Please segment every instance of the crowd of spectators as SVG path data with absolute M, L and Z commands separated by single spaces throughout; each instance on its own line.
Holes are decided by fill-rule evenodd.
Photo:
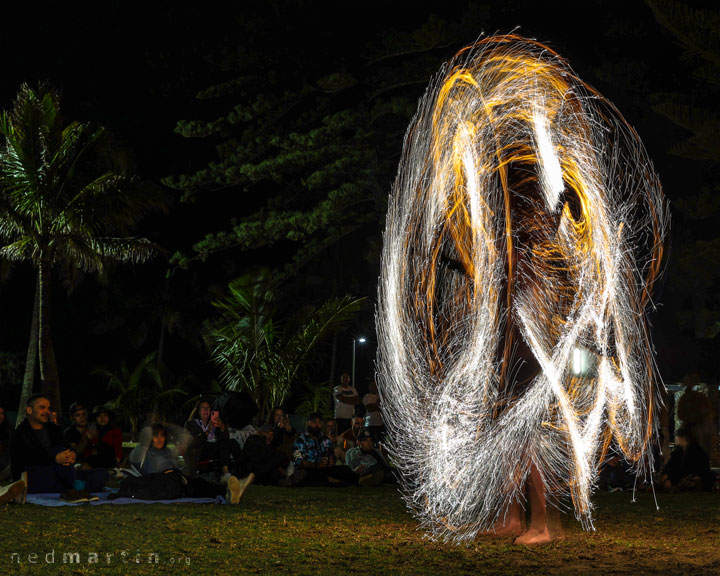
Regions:
M 110 482 L 115 482 L 113 496 L 145 499 L 206 498 L 222 497 L 235 505 L 251 483 L 284 486 L 370 486 L 397 481 L 383 449 L 385 430 L 377 387 L 371 382 L 367 393 L 361 398 L 346 372 L 333 390 L 334 417 L 324 419 L 318 412 L 307 416 L 303 430 L 296 431 L 283 407 L 275 407 L 264 424 L 235 421 L 225 408 L 220 409 L 208 399 L 199 400 L 183 427 L 152 419 L 140 432 L 138 442 L 123 444 L 123 434 L 107 406 L 96 406 L 90 413 L 81 402 L 72 403 L 69 410 L 69 426 L 62 430 L 47 396 L 37 393 L 27 400 L 24 417 L 16 428 L 12 427 L 0 406 L 0 484 L 11 483 L 0 487 L 0 503 L 25 501 L 27 493 L 50 493 L 72 502 L 91 501 Z M 674 449 L 666 463 L 655 471 L 654 484 L 665 490 L 711 490 L 715 481 L 706 452 L 693 432 L 698 426 L 691 422 L 689 427 L 676 430 Z M 631 488 L 635 478 L 628 464 L 612 451 L 600 471 L 599 487 L 613 491 Z
M 347 374 L 343 374 L 340 385 L 333 390 L 335 417 L 325 419 L 317 412 L 306 417 L 304 430 L 295 430 L 282 406 L 274 408 L 265 424 L 249 423 L 231 426 L 231 420 L 208 399 L 199 400 L 182 427 L 152 418 L 140 431 L 138 441 L 123 443 L 123 433 L 106 406 L 96 406 L 90 413 L 82 402 L 74 402 L 68 411 L 69 427 L 61 428 L 47 396 L 41 393 L 28 398 L 22 421 L 15 430 L 6 419 L 4 409 L 0 407 L 0 482 L 10 480 L 10 484 L 0 488 L 0 503 L 26 501 L 26 494 L 57 494 L 68 502 L 92 501 L 110 482 L 116 489 L 109 498 L 167 499 L 224 497 L 231 504 L 237 503 L 251 483 L 286 486 L 326 485 L 331 486 L 372 486 L 396 480 L 393 471 L 379 447 L 385 435 L 377 390 L 373 383 L 364 398 L 360 397 Z M 357 415 L 364 406 L 365 416 Z

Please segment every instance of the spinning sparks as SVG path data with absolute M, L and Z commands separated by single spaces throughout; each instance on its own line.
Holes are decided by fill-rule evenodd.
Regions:
M 377 313 L 380 389 L 396 462 L 402 472 L 405 497 L 432 535 L 459 540 L 470 538 L 505 516 L 511 502 L 521 500 L 531 465 L 537 466 L 551 500 L 570 494 L 576 515 L 586 528 L 592 527 L 590 494 L 600 465 L 612 444 L 640 471 L 652 463 L 652 453 L 646 449 L 655 428 L 659 394 L 645 314 L 661 259 L 667 211 L 657 176 L 638 136 L 612 104 L 581 81 L 558 55 L 542 44 L 514 36 L 490 37 L 460 52 L 429 87 L 408 132 L 387 215 Z

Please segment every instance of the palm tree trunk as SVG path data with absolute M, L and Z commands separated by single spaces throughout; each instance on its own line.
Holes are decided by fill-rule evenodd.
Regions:
M 51 333 L 51 310 L 50 306 L 52 279 L 51 270 L 51 262 L 41 258 L 38 271 L 38 279 L 40 288 L 39 323 L 39 350 L 41 385 L 43 392 L 47 394 L 53 409 L 58 412 L 59 417 L 62 412 L 62 407 L 60 399 L 59 381 L 57 367 Z
M 23 416 L 25 412 L 25 405 L 27 400 L 34 392 L 36 362 L 38 353 L 39 329 L 39 316 L 40 284 L 38 275 L 35 292 L 30 334 L 26 359 L 25 368 L 16 424 L 16 428 L 24 420 Z

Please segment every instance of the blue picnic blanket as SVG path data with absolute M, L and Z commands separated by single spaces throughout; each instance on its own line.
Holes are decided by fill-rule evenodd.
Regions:
M 225 499 L 221 496 L 214 498 L 183 498 L 168 500 L 142 500 L 131 498 L 119 498 L 111 500 L 107 497 L 114 492 L 106 491 L 94 494 L 99 497 L 99 501 L 89 502 L 71 503 L 60 499 L 60 494 L 27 494 L 27 504 L 33 504 L 52 507 L 67 506 L 115 504 L 222 504 L 226 503 Z

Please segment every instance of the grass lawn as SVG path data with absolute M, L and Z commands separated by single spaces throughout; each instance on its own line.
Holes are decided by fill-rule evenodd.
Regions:
M 445 544 L 424 539 L 394 488 L 388 486 L 372 489 L 279 488 L 251 486 L 239 506 L 201 505 L 118 505 L 53 508 L 13 505 L 0 507 L 0 574 L 126 574 L 130 575 L 169 574 L 282 574 L 292 576 L 303 574 L 412 575 L 453 576 L 457 574 L 606 574 L 720 575 L 720 493 L 658 495 L 661 511 L 656 511 L 651 494 L 639 494 L 633 505 L 630 493 L 596 494 L 596 533 L 584 533 L 572 516 L 563 515 L 564 539 L 548 546 L 530 549 L 512 545 L 511 539 L 479 538 L 470 545 Z M 82 563 L 71 565 L 62 563 L 62 552 L 78 552 Z M 47 565 L 45 556 L 55 550 L 54 564 Z M 148 563 L 150 553 L 158 553 L 158 564 Z M 30 563 L 28 555 L 37 553 L 36 564 Z M 89 563 L 95 552 L 99 564 Z M 133 563 L 139 551 L 140 563 Z

